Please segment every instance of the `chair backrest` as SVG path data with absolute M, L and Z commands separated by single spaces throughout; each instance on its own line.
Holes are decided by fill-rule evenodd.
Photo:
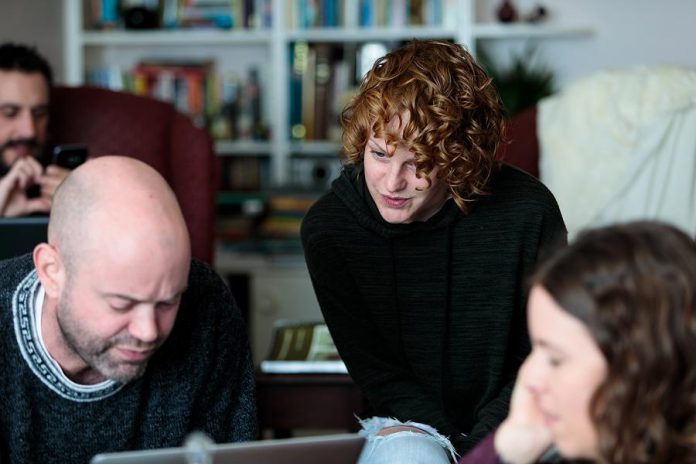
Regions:
M 507 121 L 504 141 L 500 144 L 496 154 L 497 158 L 524 170 L 535 177 L 539 178 L 539 142 L 537 136 L 537 109 L 535 105 L 523 111 L 514 117 Z
M 94 87 L 64 87 L 58 86 L 53 89 L 51 102 L 50 131 L 52 144 L 81 143 L 89 147 L 90 157 L 109 155 L 122 155 L 134 157 L 152 166 L 168 181 L 178 199 L 190 233 L 193 257 L 212 264 L 213 257 L 215 216 L 216 162 L 211 138 L 206 131 L 195 127 L 189 118 L 178 112 L 173 105 L 150 98 Z

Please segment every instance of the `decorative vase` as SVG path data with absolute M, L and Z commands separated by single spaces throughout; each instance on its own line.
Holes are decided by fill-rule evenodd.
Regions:
M 506 23 L 513 22 L 517 20 L 517 10 L 513 4 L 511 0 L 503 0 L 497 10 L 497 16 L 500 22 Z

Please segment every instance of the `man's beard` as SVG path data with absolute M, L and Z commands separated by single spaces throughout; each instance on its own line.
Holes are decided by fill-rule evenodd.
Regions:
M 142 376 L 146 370 L 148 359 L 138 362 L 116 359 L 112 351 L 113 347 L 124 347 L 128 349 L 154 349 L 159 345 L 159 341 L 152 343 L 144 343 L 128 334 L 126 330 L 109 339 L 101 339 L 87 333 L 73 316 L 70 294 L 70 289 L 66 289 L 65 298 L 60 301 L 56 310 L 58 326 L 68 347 L 89 365 L 91 369 L 99 373 L 102 377 L 124 383 L 134 380 Z
M 37 138 L 22 138 L 20 139 L 12 139 L 6 141 L 0 145 L 0 169 L 1 175 L 4 175 L 9 169 L 11 165 L 15 160 L 7 161 L 5 158 L 5 152 L 9 149 L 24 146 L 28 149 L 35 158 L 39 158 L 42 150 L 42 147 Z

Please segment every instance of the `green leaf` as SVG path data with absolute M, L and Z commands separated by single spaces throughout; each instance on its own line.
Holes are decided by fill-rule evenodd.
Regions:
M 544 64 L 535 63 L 536 48 L 527 46 L 522 54 L 513 55 L 510 66 L 506 68 L 496 65 L 484 50 L 480 50 L 478 56 L 479 63 L 487 71 L 498 91 L 507 116 L 512 117 L 529 107 L 534 106 L 543 98 L 552 94 L 554 86 L 554 76 L 552 71 Z

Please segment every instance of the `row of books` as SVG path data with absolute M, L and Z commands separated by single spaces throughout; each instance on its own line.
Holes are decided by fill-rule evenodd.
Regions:
M 146 60 L 129 69 L 114 65 L 91 69 L 86 75 L 86 82 L 92 85 L 149 96 L 173 103 L 181 112 L 190 116 L 199 127 L 208 127 L 214 139 L 235 140 L 267 140 L 269 136 L 268 115 L 264 114 L 263 95 L 267 77 L 261 68 L 251 67 L 244 77 L 236 72 L 217 72 L 213 61 L 186 61 Z M 292 140 L 320 140 L 341 141 L 339 114 L 356 92 L 356 50 L 347 50 L 348 46 L 324 43 L 310 43 L 299 41 L 290 46 L 289 127 Z
M 140 9 L 154 20 L 136 27 L 173 29 L 182 28 L 255 29 L 272 27 L 272 0 L 135 0 L 89 0 L 87 14 L 89 29 L 107 29 L 135 27 L 127 18 L 130 6 Z M 418 25 L 430 26 L 445 25 L 449 17 L 445 12 L 454 11 L 456 0 L 282 0 L 286 2 L 288 28 L 339 27 L 404 27 Z
M 275 322 L 271 350 L 267 357 L 260 364 L 260 370 L 265 373 L 347 373 L 347 369 L 341 358 L 325 323 L 321 322 L 300 322 L 279 320 Z
M 216 234 L 218 241 L 225 250 L 243 253 L 259 253 L 271 255 L 294 255 L 301 254 L 300 231 L 301 222 L 307 211 L 319 196 L 316 192 L 268 192 L 261 197 L 255 195 L 229 191 L 218 193 L 218 214 Z M 221 202 L 221 196 L 226 198 Z
M 247 191 L 231 190 L 223 186 L 218 188 L 217 197 L 217 213 L 216 236 L 220 244 L 251 242 L 256 240 L 258 225 L 263 218 L 266 210 L 266 194 L 260 191 Z M 236 172 L 230 169 L 230 173 L 236 174 Z M 252 160 L 252 158 L 243 158 Z M 239 171 L 244 172 L 241 168 Z
M 174 104 L 178 110 L 190 116 L 196 125 L 208 128 L 214 138 L 240 140 L 250 139 L 263 140 L 268 138 L 267 116 L 263 114 L 262 96 L 264 95 L 261 70 L 252 67 L 244 78 L 235 72 L 217 73 L 211 61 L 194 62 L 154 61 L 143 61 L 132 69 L 126 70 L 114 66 L 95 69 L 88 72 L 86 81 L 90 84 L 121 91 L 129 91 L 139 95 L 151 96 Z
M 163 28 L 167 29 L 190 28 L 250 29 L 259 28 L 270 28 L 272 19 L 272 0 L 139 0 L 135 1 L 121 0 L 120 5 L 118 0 L 89 0 L 88 7 L 89 29 L 109 29 L 134 27 L 127 16 L 134 7 L 140 10 L 138 14 L 150 15 L 155 19 L 138 28 Z
M 383 27 L 436 26 L 445 25 L 446 11 L 455 11 L 455 0 L 296 0 L 289 3 L 288 27 L 292 29 L 302 29 L 318 27 L 342 27 L 346 28 L 363 27 Z
M 266 156 L 227 156 L 221 158 L 220 181 L 217 197 L 217 238 L 229 251 L 277 254 L 296 254 L 301 252 L 299 237 L 301 221 L 310 207 L 322 193 L 328 190 L 332 180 L 340 174 L 341 164 L 338 158 L 303 156 L 292 156 L 289 161 L 289 181 L 283 191 L 272 191 L 270 179 L 270 158 Z
M 267 205 L 268 210 L 265 219 L 261 222 L 259 230 L 259 236 L 268 239 L 300 239 L 300 228 L 303 217 L 316 200 L 318 195 L 314 193 L 288 192 L 290 193 L 276 193 L 269 195 Z
M 250 156 L 240 155 L 219 157 L 220 184 L 217 190 L 238 193 L 238 198 L 244 199 L 253 193 L 268 191 L 271 187 L 270 156 Z M 329 190 L 331 183 L 340 173 L 343 167 L 337 153 L 336 156 L 310 155 L 295 155 L 290 158 L 288 164 L 289 171 L 287 187 L 302 192 L 322 193 Z M 235 197 L 229 195 L 229 201 L 233 201 Z
M 224 191 L 245 192 L 258 192 L 266 190 L 270 187 L 270 158 L 267 156 L 245 156 L 227 156 L 220 158 L 221 164 L 221 184 L 219 189 Z
M 271 0 L 168 0 L 172 5 L 169 16 L 163 16 L 163 25 L 168 28 L 187 27 L 213 27 L 231 29 L 271 28 L 272 21 Z
M 290 107 L 289 122 L 290 132 L 292 140 L 324 140 L 339 141 L 341 132 L 339 116 L 342 109 L 354 94 L 356 89 L 355 76 L 355 61 L 346 58 L 348 54 L 342 46 L 324 43 L 309 43 L 300 41 L 293 44 L 290 50 L 289 103 Z
M 329 190 L 333 180 L 338 177 L 342 169 L 342 163 L 337 152 L 333 156 L 319 155 L 315 156 L 303 155 L 292 156 L 289 161 L 289 184 L 294 188 L 305 191 L 324 192 Z

